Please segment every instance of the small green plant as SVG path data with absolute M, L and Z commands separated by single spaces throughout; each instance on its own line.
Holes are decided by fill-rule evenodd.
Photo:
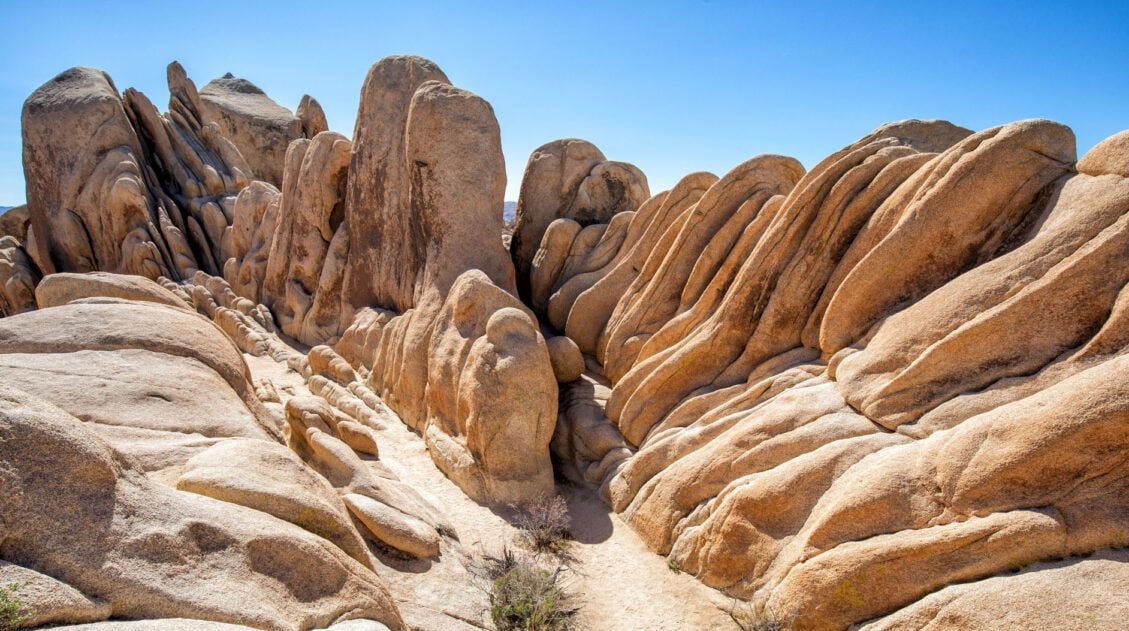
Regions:
M 772 609 L 763 601 L 756 601 L 744 602 L 734 599 L 728 612 L 730 616 L 742 631 L 784 631 L 792 629 L 792 625 L 780 619 Z
M 682 571 L 680 564 L 678 561 L 672 558 L 667 558 L 667 566 L 670 571 L 676 574 L 680 574 Z
M 17 595 L 19 588 L 18 583 L 11 583 L 5 587 L 0 585 L 0 631 L 10 631 L 18 628 L 27 620 L 31 613 L 24 605 Z
M 566 501 L 558 495 L 542 495 L 531 502 L 519 508 L 513 524 L 520 530 L 520 542 L 537 553 L 552 553 L 560 555 L 567 553 L 570 543 L 571 534 L 569 530 L 570 518 Z
M 572 605 L 572 597 L 560 584 L 561 574 L 566 568 L 560 565 L 550 569 L 534 556 L 519 554 L 505 547 L 500 556 L 484 556 L 474 572 L 486 581 L 489 596 L 491 618 L 499 631 L 565 631 L 575 628 L 575 619 L 578 609 Z

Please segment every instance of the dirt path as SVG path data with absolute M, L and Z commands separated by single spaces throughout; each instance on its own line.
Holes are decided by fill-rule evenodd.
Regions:
M 590 490 L 562 485 L 557 488 L 568 503 L 575 542 L 570 549 L 576 560 L 573 571 L 566 574 L 566 584 L 578 601 L 580 627 L 594 631 L 662 631 L 737 628 L 724 611 L 730 600 L 687 575 L 670 571 L 666 559 L 649 551 L 635 533 Z M 408 560 L 388 555 L 377 555 L 383 566 L 379 569 L 410 625 L 431 631 L 458 631 L 490 627 L 488 599 L 482 585 L 466 568 L 473 555 L 498 552 L 506 545 L 513 546 L 518 531 L 497 513 L 472 501 L 434 465 L 421 439 L 388 411 L 389 428 L 378 433 L 381 463 L 439 507 L 459 532 L 459 545 L 444 544 L 439 561 Z M 271 380 L 284 403 L 289 397 L 309 394 L 300 376 L 272 359 L 245 356 L 256 380 Z

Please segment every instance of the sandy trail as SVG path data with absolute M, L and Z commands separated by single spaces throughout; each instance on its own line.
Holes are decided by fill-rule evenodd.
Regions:
M 570 550 L 575 559 L 572 570 L 565 574 L 565 584 L 577 599 L 580 628 L 595 631 L 667 631 L 694 629 L 737 629 L 725 611 L 731 600 L 685 574 L 676 573 L 668 568 L 666 559 L 649 551 L 635 533 L 590 490 L 561 484 L 557 489 L 568 502 L 574 542 Z M 390 412 L 385 411 L 388 429 L 377 432 L 381 463 L 439 507 L 458 531 L 459 543 L 444 543 L 439 560 L 409 560 L 390 554 L 377 554 L 382 564 L 378 569 L 396 599 L 407 622 L 415 628 L 431 631 L 459 631 L 492 627 L 484 585 L 465 568 L 475 555 L 498 552 L 506 545 L 514 547 L 518 532 L 499 512 L 471 500 L 433 464 L 422 439 Z M 244 355 L 256 381 L 268 380 L 274 385 L 283 403 L 290 397 L 310 394 L 301 376 L 269 358 Z

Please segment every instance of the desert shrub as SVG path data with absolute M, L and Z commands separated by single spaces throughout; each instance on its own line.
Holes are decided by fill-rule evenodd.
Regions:
M 563 566 L 547 567 L 538 557 L 519 554 L 507 548 L 499 556 L 483 556 L 475 572 L 486 581 L 491 610 L 491 618 L 499 631 L 563 631 L 575 628 L 575 619 L 578 609 L 572 605 L 572 597 L 561 584 L 561 573 L 567 569 Z
M 568 550 L 571 535 L 569 531 L 569 514 L 566 501 L 558 495 L 543 495 L 519 508 L 513 524 L 520 530 L 520 542 L 536 552 L 562 553 Z
M 764 601 L 742 602 L 734 600 L 728 612 L 730 616 L 742 631 L 784 631 L 792 629 L 792 625 L 782 620 Z
M 667 558 L 667 566 L 670 571 L 676 574 L 681 573 L 681 568 L 680 563 L 676 560 L 672 558 Z
M 19 587 L 15 582 L 5 586 L 0 586 L 0 631 L 9 631 L 19 628 L 27 619 L 30 613 L 17 595 Z

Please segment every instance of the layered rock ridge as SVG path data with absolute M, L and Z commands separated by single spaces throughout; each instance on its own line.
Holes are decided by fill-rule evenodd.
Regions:
M 1102 142 L 1077 162 L 1072 131 L 1048 120 L 1027 120 L 975 133 L 941 121 L 905 121 L 884 126 L 805 171 L 795 160 L 772 155 L 752 158 L 721 178 L 700 172 L 600 226 L 579 229 L 565 217 L 549 223 L 533 261 L 532 305 L 587 355 L 584 377 L 564 386 L 553 450 L 568 476 L 595 487 L 650 545 L 708 584 L 740 597 L 757 599 L 798 628 L 841 629 L 897 610 L 938 613 L 925 596 L 952 583 L 968 583 L 961 597 L 1001 598 L 993 578 L 1023 565 L 1122 547 L 1129 543 L 1129 381 L 1126 377 L 1129 229 L 1129 131 Z M 1094 584 L 1090 613 L 1126 609 L 1125 598 Z M 551 185 L 532 161 L 522 191 Z M 1033 597 L 1008 601 L 1033 613 L 1042 605 Z M 1041 589 L 1038 579 L 1010 581 L 1019 589 Z

